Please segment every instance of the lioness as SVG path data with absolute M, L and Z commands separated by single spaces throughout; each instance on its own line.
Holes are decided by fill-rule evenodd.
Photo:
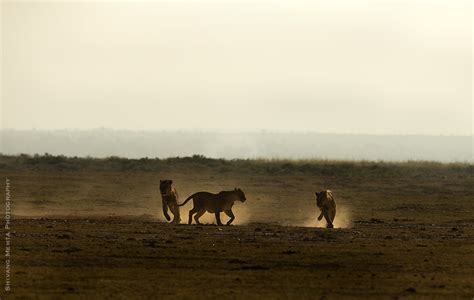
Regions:
M 172 185 L 172 180 L 160 180 L 160 190 L 162 198 L 162 203 L 163 213 L 166 219 L 170 221 L 171 219 L 168 213 L 168 207 L 174 216 L 172 223 L 175 224 L 179 224 L 181 219 L 180 218 L 180 213 L 179 208 L 177 203 L 178 199 L 178 194 L 176 189 Z
M 217 194 L 206 192 L 198 192 L 190 196 L 181 204 L 178 206 L 183 206 L 192 198 L 194 207 L 189 212 L 189 217 L 188 224 L 192 224 L 192 216 L 195 214 L 194 218 L 197 224 L 200 224 L 199 219 L 206 211 L 215 214 L 217 225 L 222 225 L 220 218 L 220 213 L 223 212 L 230 217 L 229 221 L 225 224 L 230 225 L 235 218 L 235 217 L 232 211 L 232 207 L 235 201 L 245 202 L 246 198 L 244 193 L 240 188 L 236 188 L 232 191 L 222 191 Z
M 336 204 L 332 193 L 329 189 L 325 191 L 317 192 L 315 193 L 316 197 L 316 202 L 321 211 L 321 213 L 318 218 L 319 221 L 324 217 L 327 223 L 327 228 L 334 228 L 333 223 L 336 213 Z

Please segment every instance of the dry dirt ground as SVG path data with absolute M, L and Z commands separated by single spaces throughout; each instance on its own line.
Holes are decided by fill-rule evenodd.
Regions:
M 181 299 L 220 298 L 228 299 L 337 299 L 350 298 L 403 299 L 407 298 L 474 299 L 474 202 L 472 173 L 441 168 L 428 172 L 417 172 L 382 175 L 362 172 L 360 176 L 329 174 L 310 175 L 292 171 L 279 174 L 261 174 L 249 172 L 220 172 L 194 168 L 159 172 L 132 171 L 56 170 L 0 170 L 1 178 L 10 178 L 12 202 L 10 292 L 0 291 L 1 298 L 156 299 L 174 298 Z M 158 185 L 159 178 L 172 178 L 181 195 L 180 200 L 199 190 L 217 191 L 241 187 L 246 193 L 248 202 L 235 204 L 236 225 L 219 227 L 214 225 L 174 225 L 163 223 Z M 336 229 L 326 229 L 323 222 L 316 222 L 317 211 L 313 192 L 326 188 L 333 189 L 337 202 Z M 183 222 L 187 219 L 188 204 L 181 209 Z M 5 284 L 5 272 L 0 271 L 1 286 Z M 207 216 L 203 221 L 213 223 L 213 217 Z

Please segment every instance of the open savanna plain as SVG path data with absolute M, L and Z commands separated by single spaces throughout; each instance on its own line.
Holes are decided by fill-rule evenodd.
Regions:
M 254 160 L 216 160 L 197 156 L 185 158 L 131 160 L 114 157 L 105 159 L 83 158 L 68 158 L 60 156 L 3 156 L 0 160 L 3 192 L 6 188 L 5 177 L 9 180 L 12 219 L 9 230 L 11 237 L 9 276 L 11 291 L 3 291 L 7 272 L 0 272 L 1 298 L 42 299 L 61 298 L 84 299 L 320 299 L 370 298 L 377 299 L 474 299 L 474 184 L 472 164 L 444 164 L 429 162 L 394 163 L 372 162 Z M 209 225 L 186 225 L 190 202 L 181 208 L 182 225 L 171 225 L 163 221 L 159 188 L 159 179 L 172 179 L 182 201 L 196 191 L 216 192 L 240 187 L 246 194 L 247 202 L 234 205 L 235 221 L 233 226 L 213 226 L 214 217 L 207 213 L 201 220 Z M 324 221 L 318 222 L 314 191 L 332 189 L 337 203 L 335 229 L 326 229 Z

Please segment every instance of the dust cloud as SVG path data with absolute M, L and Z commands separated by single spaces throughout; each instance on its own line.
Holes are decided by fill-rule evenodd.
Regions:
M 182 203 L 190 195 L 197 191 L 203 190 L 213 192 L 232 189 L 234 187 L 245 187 L 247 202 L 235 201 L 233 208 L 235 219 L 232 225 L 247 225 L 253 223 L 260 223 L 277 224 L 284 226 L 325 227 L 327 223 L 323 220 L 318 222 L 317 218 L 320 212 L 316 205 L 311 193 L 302 193 L 300 197 L 294 198 L 294 194 L 261 188 L 261 184 L 254 186 L 246 182 L 241 182 L 232 178 L 221 178 L 222 184 L 215 186 L 215 177 L 203 177 L 193 181 L 184 176 L 165 172 L 158 174 L 143 174 L 138 177 L 129 172 L 109 174 L 105 173 L 89 174 L 85 176 L 79 173 L 77 178 L 69 176 L 61 176 L 49 178 L 39 177 L 34 181 L 29 181 L 31 188 L 27 190 L 20 189 L 17 196 L 23 200 L 17 202 L 14 208 L 14 215 L 40 217 L 53 216 L 76 217 L 101 217 L 105 216 L 138 218 L 158 222 L 167 222 L 163 215 L 162 204 L 157 178 L 172 178 L 180 196 L 178 202 Z M 337 201 L 337 212 L 334 224 L 336 228 L 347 228 L 352 226 L 351 211 L 344 201 Z M 187 224 L 189 213 L 193 206 L 192 200 L 180 208 L 180 214 L 181 224 Z M 216 224 L 215 215 L 207 212 L 199 220 L 204 224 Z M 220 213 L 221 221 L 225 224 L 230 218 L 224 213 Z M 169 212 L 171 219 L 173 214 Z
M 298 226 L 305 227 L 326 228 L 326 222 L 324 218 L 320 221 L 316 220 L 321 211 L 311 202 L 301 208 L 294 210 L 284 207 L 277 206 L 278 200 L 267 198 L 264 203 L 253 202 L 251 196 L 250 199 L 243 203 L 236 201 L 233 207 L 235 218 L 233 225 L 247 225 L 254 222 L 278 224 L 284 226 Z M 337 211 L 334 223 L 334 228 L 351 228 L 353 223 L 350 209 L 344 204 L 337 204 Z M 192 207 L 192 203 L 188 203 L 180 209 L 181 214 L 182 224 L 187 224 L 189 211 Z M 216 224 L 215 215 L 207 212 L 199 219 L 202 224 Z M 221 220 L 224 225 L 230 219 L 225 213 L 221 213 Z M 288 203 L 286 200 L 282 202 Z M 195 224 L 194 218 L 192 221 Z
M 235 214 L 235 219 L 232 224 L 237 225 L 244 225 L 248 224 L 251 220 L 251 211 L 247 205 L 244 205 L 247 203 L 236 203 L 233 208 L 234 216 Z
M 349 209 L 344 205 L 337 204 L 336 213 L 335 219 L 333 223 L 335 228 L 351 228 L 353 223 L 352 222 L 351 213 Z M 320 221 L 316 220 L 320 213 L 320 210 L 318 209 L 316 214 L 312 214 L 311 216 L 307 216 L 306 221 L 300 226 L 307 227 L 311 227 L 326 228 L 326 222 L 324 218 Z

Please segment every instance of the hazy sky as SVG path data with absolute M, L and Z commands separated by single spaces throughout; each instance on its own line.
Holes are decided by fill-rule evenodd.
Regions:
M 375 133 L 472 134 L 472 0 L 429 0 L 383 1 L 379 0 L 285 1 L 194 1 L 102 2 L 33 2 L 3 1 L 1 6 L 2 46 L 2 127 L 24 129 L 90 128 L 165 129 L 284 130 L 353 133 Z

